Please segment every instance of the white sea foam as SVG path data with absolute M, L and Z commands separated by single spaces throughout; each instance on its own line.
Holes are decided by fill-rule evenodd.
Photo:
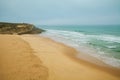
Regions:
M 95 38 L 99 40 L 101 40 L 111 42 L 115 42 L 120 43 L 120 37 L 111 35 L 88 35 L 88 37 Z
M 114 45 L 115 46 L 107 46 L 107 47 L 112 49 L 118 47 Z

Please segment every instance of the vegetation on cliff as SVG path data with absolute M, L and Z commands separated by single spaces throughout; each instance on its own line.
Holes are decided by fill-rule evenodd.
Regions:
M 32 24 L 24 23 L 10 23 L 0 22 L 0 34 L 19 34 L 17 35 L 26 34 L 37 34 L 42 32 L 45 31 L 36 27 Z

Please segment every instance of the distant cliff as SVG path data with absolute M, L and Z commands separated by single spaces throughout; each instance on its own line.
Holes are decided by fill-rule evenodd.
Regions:
M 22 23 L 10 23 L 0 22 L 0 34 L 19 34 L 17 35 L 26 34 L 37 34 L 42 32 L 45 31 L 36 27 L 32 24 Z

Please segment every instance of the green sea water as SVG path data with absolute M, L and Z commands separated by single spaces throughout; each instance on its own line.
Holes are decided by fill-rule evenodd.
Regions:
M 43 28 L 46 29 L 62 30 L 69 31 L 82 32 L 86 34 L 106 34 L 111 35 L 120 36 L 120 25 L 55 25 L 57 26 L 53 25 L 49 26 L 45 25 L 47 26 L 43 25 L 45 26 L 38 26 Z
M 43 34 L 49 36 L 51 36 L 49 37 L 56 39 L 54 40 L 59 40 L 61 42 L 65 42 L 63 43 L 69 44 L 74 47 L 77 47 L 77 49 L 81 49 L 81 46 L 85 46 L 93 50 L 93 49 L 97 52 L 91 55 L 94 55 L 98 57 L 96 58 L 104 59 L 104 61 L 108 64 L 115 66 L 120 67 L 120 25 L 61 25 L 47 26 L 43 25 L 45 26 L 37 26 L 44 29 L 47 31 Z

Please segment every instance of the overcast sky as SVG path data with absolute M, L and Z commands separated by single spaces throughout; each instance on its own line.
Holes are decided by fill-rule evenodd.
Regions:
M 60 24 L 75 24 L 79 25 L 83 24 L 87 25 L 92 24 L 120 24 L 120 0 L 0 0 L 0 21 L 5 22 L 24 22 L 36 24 L 43 24 L 47 25 Z

